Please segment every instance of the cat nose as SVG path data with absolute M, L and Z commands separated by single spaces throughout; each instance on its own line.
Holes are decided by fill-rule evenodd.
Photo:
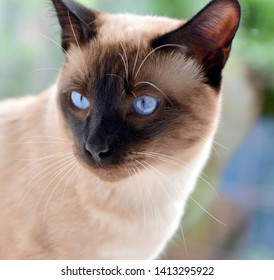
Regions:
M 98 163 L 100 163 L 111 156 L 112 152 L 111 148 L 107 145 L 101 145 L 95 146 L 88 144 L 86 144 L 86 149 L 92 156 L 94 160 Z

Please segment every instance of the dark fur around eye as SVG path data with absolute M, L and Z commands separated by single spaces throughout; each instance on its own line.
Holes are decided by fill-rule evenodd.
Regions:
M 162 102 L 161 107 L 157 111 L 154 116 L 148 118 L 140 117 L 135 117 L 128 114 L 126 118 L 122 113 L 123 106 L 127 106 L 125 101 L 122 97 L 121 92 L 125 90 L 124 86 L 119 79 L 111 78 L 108 75 L 104 74 L 98 77 L 99 82 L 94 85 L 92 91 L 92 99 L 93 107 L 88 117 L 84 118 L 77 117 L 77 114 L 68 108 L 66 95 L 60 95 L 60 101 L 63 113 L 74 135 L 77 145 L 81 151 L 83 158 L 87 160 L 89 164 L 94 163 L 85 150 L 87 145 L 91 145 L 93 148 L 105 146 L 112 151 L 112 155 L 104 159 L 103 165 L 107 166 L 115 164 L 121 164 L 123 160 L 123 156 L 128 152 L 136 150 L 136 147 L 146 145 L 170 129 L 174 129 L 173 123 L 178 117 L 182 115 L 182 106 L 178 104 L 176 100 L 172 100 L 172 102 Z M 107 69 L 105 74 L 112 70 Z M 124 97 L 130 99 L 130 95 Z M 131 108 L 129 101 L 129 110 Z

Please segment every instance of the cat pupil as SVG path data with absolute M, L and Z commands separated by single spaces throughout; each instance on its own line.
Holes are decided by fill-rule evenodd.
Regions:
M 146 116 L 153 114 L 156 110 L 157 109 L 160 102 L 159 99 L 148 96 L 140 96 L 133 101 L 133 109 L 135 113 L 139 115 Z
M 81 110 L 85 110 L 89 108 L 90 106 L 90 104 L 88 100 L 84 96 L 79 93 L 75 91 L 74 90 L 71 94 L 71 100 L 74 106 L 79 109 Z

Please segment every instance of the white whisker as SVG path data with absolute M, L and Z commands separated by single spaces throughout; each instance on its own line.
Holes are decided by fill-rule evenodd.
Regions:
M 146 164 L 151 168 L 147 170 L 153 169 L 151 171 L 153 170 L 162 177 L 165 177 L 159 170 L 155 168 L 151 165 L 145 161 L 143 161 L 144 163 L 143 165 L 143 163 L 138 160 L 135 159 L 136 162 L 144 168 L 146 169 L 146 166 L 144 164 Z M 173 202 L 173 200 L 170 196 L 166 189 L 163 187 L 162 187 L 161 183 L 163 182 L 159 182 L 162 189 L 166 196 L 170 201 L 171 202 Z M 171 184 L 173 190 L 174 187 L 173 184 L 172 186 Z
M 188 252 L 187 247 L 186 240 L 183 228 L 181 222 L 180 225 L 180 229 L 182 236 L 183 243 L 186 256 L 188 256 Z
M 177 192 L 177 191 L 176 187 L 172 184 L 168 178 L 158 170 L 151 165 L 146 162 L 147 165 L 149 165 L 149 167 L 156 171 L 158 175 L 159 174 L 172 188 L 173 189 Z M 223 225 L 225 225 L 224 223 L 219 220 L 211 214 L 202 206 L 191 196 L 188 197 L 195 203 L 207 214 L 213 219 Z M 139 160 L 138 162 L 140 163 Z
M 69 156 L 66 156 L 43 169 L 34 176 L 23 188 L 21 192 L 22 194 L 24 193 L 24 195 L 21 200 L 19 204 L 19 206 L 21 206 L 23 202 L 28 195 L 32 190 L 41 180 L 49 175 L 52 171 L 53 170 L 49 170 L 52 168 L 59 165 L 70 157 L 71 157 L 75 156 L 73 155 Z M 26 193 L 25 192 L 26 189 L 28 189 L 28 191 Z M 34 181 L 38 178 L 39 178 L 38 181 Z M 45 171 L 49 171 L 47 172 L 44 174 Z M 40 178 L 38 177 L 43 174 Z
M 134 76 L 136 68 L 138 59 L 139 58 L 140 46 L 141 42 L 140 38 L 139 38 L 137 51 L 133 67 L 132 73 Z
M 67 145 L 71 145 L 71 143 L 69 143 L 58 141 L 27 141 L 23 142 L 24 141 L 20 142 L 12 143 L 14 145 L 30 144 L 54 144 L 54 145 L 58 144 Z
M 59 181 L 56 184 L 48 198 L 47 202 L 46 203 L 43 215 L 43 220 L 45 220 L 47 210 L 51 199 L 53 195 L 59 186 L 60 184 L 67 175 L 72 171 L 73 171 L 78 164 L 74 157 L 71 162 L 66 165 L 64 169 L 61 170 L 61 173 L 64 173 L 61 177 Z M 65 171 L 67 167 L 67 171 L 65 173 Z M 60 174 L 56 175 L 59 176 Z
M 119 53 L 120 58 L 121 58 L 124 65 L 125 70 L 126 74 L 126 80 L 128 83 L 128 74 L 127 70 L 128 72 L 125 60 L 121 53 Z
M 120 41 L 120 46 L 122 47 L 125 57 L 125 58 L 123 57 L 121 53 L 119 53 L 120 57 L 121 57 L 125 67 L 126 78 L 127 84 L 129 81 L 129 61 L 127 55 L 127 54 L 124 47 L 122 43 Z
M 162 94 L 173 107 L 174 105 L 170 99 L 168 97 L 159 87 L 152 83 L 145 81 L 141 81 L 134 85 L 134 87 L 137 87 L 139 85 L 148 85 L 152 87 Z
M 74 65 L 76 69 L 77 67 L 77 61 L 74 59 L 73 58 L 70 54 L 70 53 L 65 50 L 59 43 L 47 36 L 38 32 L 32 32 L 32 31 L 30 32 L 36 35 L 40 36 L 46 39 L 54 44 L 60 48 L 72 62 Z M 66 72 L 69 74 L 71 73 Z M 88 74 L 87 72 L 86 74 Z M 74 30 L 73 31 L 74 33 Z M 81 71 L 82 73 L 82 70 Z
M 154 194 L 153 194 L 151 189 L 150 186 L 147 186 L 147 182 L 144 180 L 143 180 L 143 184 L 145 187 L 146 193 L 148 194 L 150 201 L 151 199 L 152 205 L 152 211 L 154 212 L 154 216 L 156 221 L 161 221 L 162 219 L 157 203 L 157 202 L 154 197 Z M 138 176 L 140 179 L 144 179 L 142 175 L 142 173 L 138 166 L 137 165 L 135 166 L 138 171 L 139 176 Z M 144 166 L 145 170 L 149 170 L 147 169 L 149 168 L 145 167 Z M 157 223 L 156 223 L 157 225 L 159 224 Z
M 177 44 L 166 44 L 161 46 L 160 46 L 154 49 L 144 58 L 139 67 L 135 75 L 135 79 L 137 78 L 144 64 L 150 56 L 158 50 L 166 47 L 176 47 L 182 49 L 183 47 L 181 45 Z
M 78 47 L 78 49 L 77 49 L 79 53 L 81 58 L 81 62 L 84 70 L 85 76 L 88 77 L 89 75 L 88 67 L 87 66 L 82 52 L 81 49 L 80 45 L 74 30 L 71 19 L 70 15 L 70 11 L 68 9 L 68 17 L 71 29 L 72 32 L 75 39 L 76 43 Z
M 28 136 L 21 138 L 21 141 L 25 140 L 34 139 L 47 139 L 56 140 L 68 143 L 73 143 L 67 140 L 68 139 L 52 136 L 42 136 L 38 135 L 36 136 Z
M 137 98 L 137 96 L 134 91 L 131 91 L 132 95 L 136 98 Z
M 48 68 L 50 67 L 46 68 L 47 67 L 43 68 L 40 68 L 36 69 L 24 74 L 26 76 L 39 72 L 44 71 L 55 71 L 59 72 L 60 70 L 60 68 Z
M 191 168 L 189 165 L 182 161 L 173 157 L 162 154 L 150 152 L 143 153 L 141 152 L 137 152 L 137 154 L 143 155 L 147 157 L 152 158 L 159 159 L 159 160 L 170 164 L 184 169 L 186 171 L 191 172 Z M 219 200 L 222 200 L 218 193 L 212 185 L 205 179 L 201 176 L 198 176 L 198 178 L 208 185 L 214 193 Z
M 196 204 L 208 215 L 213 219 L 219 223 L 225 226 L 226 226 L 226 224 L 222 222 L 215 217 L 211 214 L 200 204 L 191 196 L 188 197 Z
M 38 35 L 48 40 L 53 43 L 60 48 L 61 48 L 61 49 L 66 55 L 70 56 L 69 54 L 59 43 L 47 36 L 38 32 L 34 32 L 32 31 L 30 32 L 36 35 Z
M 60 200 L 64 201 L 65 194 L 69 185 L 70 182 L 74 182 L 72 181 L 78 176 L 81 171 L 81 167 L 78 163 L 76 164 L 75 162 L 75 168 L 72 173 L 71 172 L 69 179 L 68 177 L 67 183 L 66 183 L 62 193 L 62 199 Z
M 40 163 L 43 161 L 50 160 L 54 160 L 58 158 L 64 157 L 64 156 L 72 154 L 71 152 L 63 153 L 65 152 L 60 152 L 55 154 L 43 157 L 33 158 L 20 158 L 16 160 L 19 161 L 26 161 L 31 162 L 21 170 L 18 172 L 20 172 L 19 174 L 23 172 L 23 170 L 27 169 L 31 166 L 35 164 Z M 29 170 L 26 174 L 32 171 L 34 170 Z
M 105 74 L 108 76 L 112 76 L 118 78 L 123 84 L 124 82 L 124 81 L 121 76 L 120 76 L 116 74 Z
M 67 167 L 67 165 L 60 165 L 62 166 L 57 165 L 54 169 L 47 173 L 44 177 L 48 177 L 48 175 L 50 175 L 49 179 L 50 179 L 44 187 L 43 185 L 43 190 L 38 201 L 37 205 L 35 209 L 37 210 L 42 199 L 44 195 L 50 186 L 59 175 L 63 173 L 64 169 L 65 171 Z M 66 158 L 65 160 L 69 161 L 68 162 L 68 164 L 70 164 L 72 160 L 74 160 L 75 159 L 71 159 Z
M 141 245 L 144 239 L 145 232 L 146 226 L 146 204 L 144 200 L 143 189 L 142 191 L 142 186 L 140 185 L 139 176 L 137 176 L 138 172 L 133 168 L 134 174 L 136 175 L 137 183 L 137 188 L 140 194 L 141 202 L 142 200 L 143 216 L 143 224 L 142 231 L 140 235 L 139 242 L 139 247 Z

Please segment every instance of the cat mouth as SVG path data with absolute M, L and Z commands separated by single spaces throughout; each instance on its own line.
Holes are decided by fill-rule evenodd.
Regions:
M 137 162 L 135 158 L 129 157 L 129 154 L 123 154 L 118 157 L 113 154 L 112 157 L 103 157 L 102 160 L 96 160 L 92 154 L 87 151 L 80 151 L 78 148 L 75 152 L 76 158 L 81 165 L 86 169 L 104 181 L 110 182 L 119 181 L 127 178 L 132 176 L 135 172 L 131 171 L 136 169 Z M 138 170 L 142 169 L 139 165 Z

